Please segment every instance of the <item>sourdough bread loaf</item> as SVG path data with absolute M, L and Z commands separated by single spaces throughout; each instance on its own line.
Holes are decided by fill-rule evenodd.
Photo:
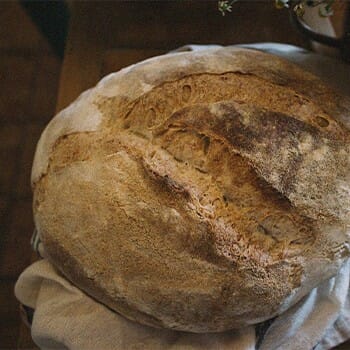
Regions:
M 45 129 L 38 144 L 32 172 L 35 223 L 50 260 L 65 276 L 92 297 L 128 318 L 147 325 L 193 332 L 217 332 L 260 322 L 279 314 L 295 303 L 319 283 L 334 275 L 349 254 L 350 194 L 349 128 L 350 102 L 334 93 L 317 78 L 282 59 L 252 50 L 233 48 L 216 48 L 198 52 L 180 53 L 155 57 L 107 76 L 94 88 L 84 93 L 71 105 L 56 116 Z

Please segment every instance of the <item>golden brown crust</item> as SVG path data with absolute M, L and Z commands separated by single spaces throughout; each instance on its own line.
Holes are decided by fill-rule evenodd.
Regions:
M 339 122 L 349 112 L 346 101 L 336 96 L 317 79 L 286 62 L 269 55 L 241 49 L 221 49 L 205 52 L 161 57 L 141 63 L 103 81 L 90 94 L 85 104 L 93 103 L 102 117 L 99 126 L 82 130 L 74 125 L 75 109 L 70 110 L 69 128 L 63 122 L 59 130 L 48 129 L 38 147 L 39 151 L 34 165 L 35 200 L 34 205 L 35 221 L 51 260 L 67 277 L 92 296 L 127 317 L 149 325 L 196 332 L 211 332 L 240 327 L 267 319 L 279 313 L 297 301 L 319 282 L 331 276 L 348 254 L 349 197 L 349 130 Z M 82 100 L 76 114 L 85 108 Z

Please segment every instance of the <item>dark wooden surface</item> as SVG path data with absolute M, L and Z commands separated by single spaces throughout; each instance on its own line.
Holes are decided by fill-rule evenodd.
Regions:
M 133 63 L 140 58 L 146 57 L 159 52 L 164 52 L 186 44 L 228 44 L 268 41 L 283 42 L 303 46 L 307 43 L 292 29 L 287 11 L 276 10 L 270 1 L 240 1 L 234 5 L 232 11 L 224 17 L 217 11 L 217 1 L 186 1 L 110 2 L 73 2 L 71 6 L 71 22 L 61 78 L 58 99 L 57 110 L 61 109 L 66 106 L 78 96 L 80 92 L 94 85 L 108 70 L 104 64 L 108 54 L 112 69 Z M 109 51 L 115 49 L 113 60 Z M 118 49 L 122 54 L 118 57 Z
M 19 310 L 19 305 L 14 295 L 14 286 L 19 274 L 31 263 L 31 251 L 29 242 L 33 229 L 32 208 L 32 198 L 30 184 L 30 173 L 35 147 L 42 130 L 54 114 L 61 62 L 54 54 L 45 39 L 37 29 L 20 5 L 16 2 L 0 2 L 0 183 L 0 349 L 11 349 L 22 348 L 31 349 L 35 348 L 28 331 L 22 332 L 22 325 Z
M 28 329 L 20 321 L 18 304 L 13 295 L 13 286 L 18 275 L 32 260 L 29 241 L 33 227 L 31 208 L 30 171 L 35 145 L 44 126 L 56 111 L 65 107 L 83 91 L 97 83 L 102 76 L 143 59 L 165 52 L 188 43 L 203 44 L 229 44 L 268 41 L 284 42 L 301 46 L 307 46 L 290 24 L 287 12 L 275 10 L 272 1 L 242 1 L 233 6 L 232 13 L 222 17 L 217 10 L 217 2 L 190 1 L 132 2 L 70 2 L 71 21 L 61 75 L 60 62 L 53 54 L 45 40 L 16 3 L 0 3 L 0 75 L 0 116 L 1 120 L 0 129 L 0 215 L 2 232 L 0 241 L 0 348 L 34 348 Z M 349 343 L 340 349 L 350 349 Z

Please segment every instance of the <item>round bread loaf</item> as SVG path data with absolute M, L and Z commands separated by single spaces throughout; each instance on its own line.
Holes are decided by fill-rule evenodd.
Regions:
M 56 116 L 45 129 L 38 144 L 32 174 L 35 222 L 49 259 L 66 277 L 92 297 L 128 318 L 150 326 L 193 332 L 217 332 L 260 322 L 279 314 L 295 303 L 320 282 L 331 277 L 349 255 L 350 193 L 349 127 L 350 103 L 334 93 L 317 78 L 282 59 L 257 51 L 234 48 L 221 48 L 155 57 L 107 76 L 94 88 L 84 93 L 71 105 Z

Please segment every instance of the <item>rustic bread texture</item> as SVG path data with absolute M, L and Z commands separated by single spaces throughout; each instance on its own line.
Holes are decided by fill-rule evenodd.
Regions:
M 279 314 L 292 305 L 319 283 L 333 275 L 349 254 L 350 194 L 349 169 L 349 102 L 332 92 L 318 79 L 293 65 L 273 56 L 245 49 L 226 48 L 161 56 L 137 64 L 107 77 L 52 120 L 39 141 L 32 173 L 35 221 L 50 259 L 64 275 L 89 294 L 111 308 L 129 318 L 148 325 L 195 332 L 216 332 L 259 322 Z

